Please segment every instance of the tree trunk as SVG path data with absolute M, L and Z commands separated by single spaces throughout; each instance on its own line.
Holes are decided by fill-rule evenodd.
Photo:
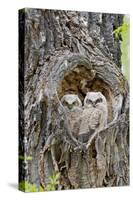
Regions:
M 19 154 L 20 158 L 24 157 L 24 159 L 19 159 L 19 181 L 25 180 L 36 185 L 41 185 L 45 188 L 50 182 L 50 176 L 56 172 L 60 172 L 60 177 L 57 189 L 80 188 L 129 185 L 129 134 L 129 97 L 128 84 L 121 71 L 121 61 L 120 38 L 116 38 L 113 31 L 123 23 L 123 15 L 117 14 L 109 14 L 53 10 L 31 9 L 24 9 L 19 11 L 19 106 L 20 110 L 19 115 Z M 77 94 L 82 101 L 88 91 L 100 91 L 106 97 L 108 104 L 108 124 L 105 129 L 94 133 L 86 143 L 81 142 L 72 135 L 68 119 L 60 100 L 64 94 L 71 93 Z

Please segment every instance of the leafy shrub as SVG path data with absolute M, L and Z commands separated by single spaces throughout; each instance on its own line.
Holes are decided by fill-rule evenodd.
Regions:
M 50 183 L 47 185 L 46 190 L 47 191 L 53 191 L 57 190 L 57 187 L 59 183 L 60 173 L 55 173 L 51 176 L 50 177 Z
M 35 192 L 44 191 L 44 190 L 40 185 L 39 190 L 36 184 L 32 184 L 26 181 L 21 181 L 23 182 L 20 182 L 19 186 L 19 190 L 26 192 Z
M 19 190 L 26 192 L 37 192 L 41 191 L 39 192 L 46 191 L 53 191 L 57 190 L 57 187 L 59 183 L 60 173 L 55 173 L 51 176 L 50 177 L 50 182 L 46 187 L 44 190 L 40 185 L 38 189 L 38 186 L 36 184 L 32 184 L 26 181 L 21 181 L 19 184 Z

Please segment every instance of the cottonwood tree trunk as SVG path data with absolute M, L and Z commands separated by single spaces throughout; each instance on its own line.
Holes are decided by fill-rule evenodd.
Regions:
M 55 171 L 60 173 L 60 182 L 57 189 L 78 188 L 129 185 L 129 118 L 128 114 L 129 106 L 129 97 L 128 84 L 121 72 L 121 53 L 120 46 L 121 38 L 116 38 L 113 31 L 123 23 L 123 15 L 117 14 L 109 14 L 53 10 L 31 9 L 24 9 L 19 11 L 19 110 L 19 129 L 19 151 L 20 157 L 24 156 L 25 159 L 20 159 L 19 164 L 19 181 L 25 180 L 31 183 L 35 183 L 44 187 L 50 182 L 49 178 Z M 61 97 L 69 92 L 78 94 L 82 101 L 87 91 L 101 91 L 106 97 L 108 104 L 108 124 L 106 128 L 91 136 L 87 143 L 80 142 L 72 136 L 67 117 L 60 102 Z

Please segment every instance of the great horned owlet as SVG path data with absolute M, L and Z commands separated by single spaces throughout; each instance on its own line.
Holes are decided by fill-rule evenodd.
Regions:
M 67 116 L 71 131 L 73 135 L 73 136 L 77 138 L 79 133 L 80 124 L 79 121 L 81 117 L 82 111 L 83 111 L 82 108 L 82 103 L 78 96 L 79 95 L 71 94 L 67 94 L 62 97 L 61 102 L 65 109 Z
M 99 131 L 101 130 L 106 126 L 107 122 L 108 111 L 107 106 L 107 102 L 105 96 L 100 92 L 88 92 L 84 100 L 84 108 L 82 114 L 80 127 L 79 134 L 79 140 L 82 140 L 82 142 L 87 142 L 87 141 L 93 132 L 94 133 L 95 131 Z

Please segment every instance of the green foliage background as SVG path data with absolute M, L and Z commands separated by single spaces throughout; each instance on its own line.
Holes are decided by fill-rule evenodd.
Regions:
M 117 38 L 121 35 L 122 39 L 121 45 L 122 57 L 121 55 L 122 65 L 122 70 L 124 74 L 127 79 L 128 81 L 130 77 L 129 75 L 130 71 L 129 67 L 130 69 L 129 55 L 130 57 L 129 53 L 129 49 L 130 45 L 129 46 L 130 40 L 130 22 L 129 17 L 130 16 L 126 15 L 125 14 L 122 26 L 118 27 L 114 32 Z

